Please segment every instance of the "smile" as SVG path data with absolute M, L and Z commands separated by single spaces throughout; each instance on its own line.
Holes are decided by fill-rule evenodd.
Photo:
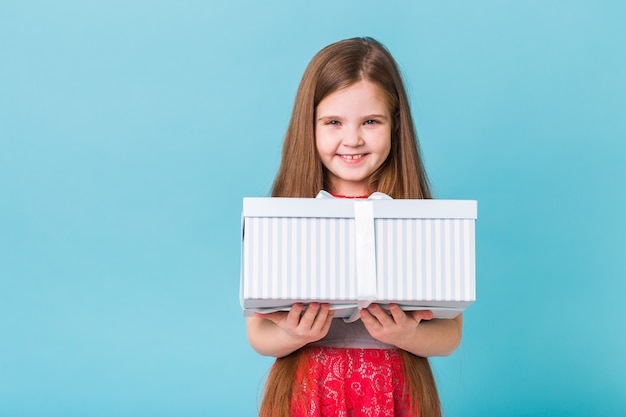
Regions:
M 353 155 L 337 155 L 343 159 L 348 160 L 354 160 L 359 159 L 365 156 L 365 154 L 357 154 Z

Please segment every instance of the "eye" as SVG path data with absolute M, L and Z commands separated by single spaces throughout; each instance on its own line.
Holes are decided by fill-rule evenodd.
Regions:
M 336 120 L 328 120 L 326 123 L 326 124 L 331 125 L 340 125 L 340 122 Z
M 363 123 L 366 125 L 371 125 L 378 124 L 378 121 L 374 119 L 369 119 L 371 120 L 367 120 Z

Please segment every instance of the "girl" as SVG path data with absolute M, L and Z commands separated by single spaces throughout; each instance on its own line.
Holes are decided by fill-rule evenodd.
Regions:
M 432 312 L 404 312 L 396 305 L 389 305 L 389 312 L 374 304 L 361 311 L 361 320 L 351 323 L 334 318 L 328 304 L 311 303 L 306 307 L 296 303 L 290 311 L 256 315 L 247 321 L 248 337 L 252 347 L 260 354 L 277 357 L 268 378 L 260 413 L 261 417 L 387 416 L 392 417 L 441 417 L 439 399 L 427 357 L 451 354 L 460 344 L 462 329 L 462 316 L 449 320 L 432 318 Z M 408 101 L 396 62 L 383 45 L 370 38 L 354 38 L 334 43 L 321 50 L 312 60 L 305 71 L 296 96 L 292 117 L 285 137 L 281 164 L 271 192 L 273 197 L 315 197 L 322 188 L 339 198 L 366 197 L 376 190 L 401 199 L 431 198 L 426 175 L 418 150 L 418 145 Z

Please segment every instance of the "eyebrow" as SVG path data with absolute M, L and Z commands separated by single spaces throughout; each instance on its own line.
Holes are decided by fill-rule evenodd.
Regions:
M 372 114 L 364 117 L 364 119 L 374 119 L 378 118 L 379 119 L 383 119 L 387 120 L 388 118 L 388 117 L 382 114 Z
M 382 119 L 386 120 L 390 119 L 386 116 L 382 114 L 372 114 L 361 117 L 363 120 L 378 119 Z M 329 120 L 343 120 L 344 118 L 340 116 L 326 115 L 322 115 L 316 119 L 316 121 Z

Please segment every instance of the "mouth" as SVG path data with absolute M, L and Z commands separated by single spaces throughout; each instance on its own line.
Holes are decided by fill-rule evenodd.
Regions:
M 346 154 L 339 154 L 336 156 L 338 156 L 344 160 L 349 161 L 355 161 L 361 159 L 368 154 L 354 154 L 350 155 Z

